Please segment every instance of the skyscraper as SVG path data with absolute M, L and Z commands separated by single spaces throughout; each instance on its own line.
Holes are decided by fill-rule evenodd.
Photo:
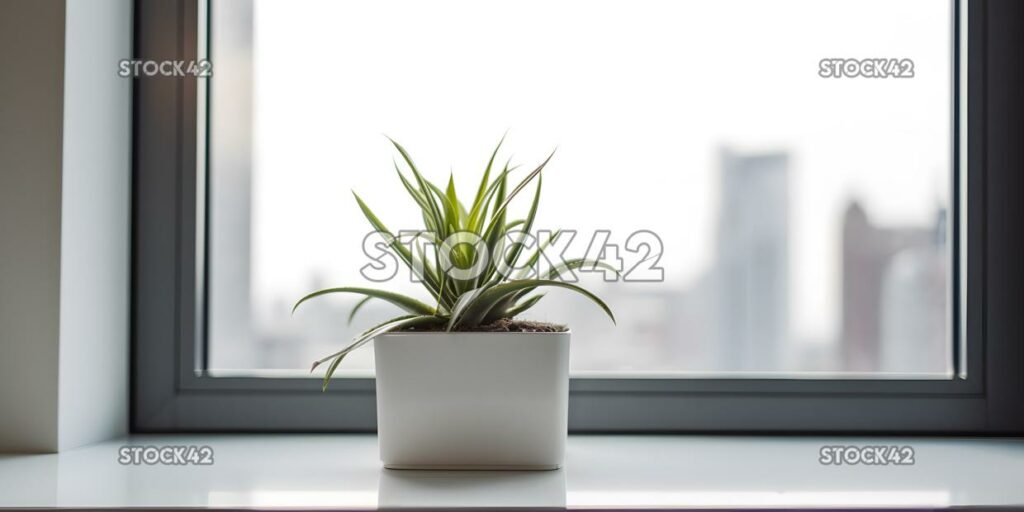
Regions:
M 781 347 L 788 334 L 789 264 L 789 156 L 784 152 L 742 154 L 724 148 L 720 155 L 721 174 L 720 209 L 717 230 L 715 284 L 717 305 L 718 367 L 724 370 L 764 371 L 777 369 Z
M 942 246 L 936 244 L 908 249 L 896 255 L 888 266 L 883 279 L 881 302 L 879 370 L 887 372 L 947 374 L 952 371 L 952 364 L 949 323 L 947 312 L 949 295 L 947 291 L 948 257 Z
M 902 251 L 893 258 L 884 275 L 881 302 L 881 336 L 880 367 L 883 371 L 905 373 L 948 373 L 953 371 L 949 310 L 950 303 L 949 282 L 950 256 L 946 246 L 947 218 L 943 208 L 938 212 L 930 243 Z
M 894 258 L 900 253 L 918 248 L 926 248 L 936 245 L 935 230 L 927 228 L 889 228 L 877 227 L 871 223 L 863 207 L 854 200 L 848 205 L 843 221 L 842 262 L 842 319 L 840 349 L 844 370 L 858 372 L 882 370 L 881 357 L 883 290 L 887 271 Z M 890 294 L 895 301 L 904 295 L 894 289 Z M 905 272 L 897 269 L 898 274 L 891 277 L 900 281 Z

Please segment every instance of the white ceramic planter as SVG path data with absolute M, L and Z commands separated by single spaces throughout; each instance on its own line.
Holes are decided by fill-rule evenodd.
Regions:
M 375 340 L 377 415 L 381 459 L 385 467 L 397 469 L 556 469 L 562 465 L 567 431 L 568 380 L 570 332 L 542 333 L 439 332 L 435 333 L 398 333 L 379 336 Z

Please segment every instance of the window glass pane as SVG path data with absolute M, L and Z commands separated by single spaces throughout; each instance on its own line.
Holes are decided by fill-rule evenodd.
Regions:
M 441 182 L 453 171 L 460 193 L 471 196 L 494 143 L 509 129 L 505 152 L 527 168 L 559 148 L 546 170 L 537 228 L 578 231 L 565 254 L 583 256 L 595 234 L 606 230 L 632 276 L 657 280 L 604 282 L 599 274 L 581 274 L 581 281 L 609 302 L 619 320 L 615 327 L 584 298 L 554 290 L 525 317 L 569 325 L 573 332 L 572 371 L 577 375 L 646 375 L 822 377 L 876 376 L 946 378 L 951 375 L 951 255 L 947 223 L 952 179 L 952 6 L 935 0 L 899 1 L 472 0 L 230 1 L 212 2 L 210 123 L 208 338 L 211 370 L 307 370 L 311 361 L 336 350 L 356 333 L 397 313 L 383 302 L 371 301 L 350 326 L 345 320 L 357 296 L 333 296 L 312 302 L 290 315 L 295 299 L 321 286 L 377 285 L 429 299 L 406 271 L 384 284 L 368 282 L 359 270 L 371 261 L 362 249 L 370 229 L 349 191 L 356 190 L 392 230 L 421 228 L 417 211 L 395 175 L 386 134 L 404 143 L 428 178 Z M 372 350 L 363 349 L 346 358 L 337 375 L 366 375 L 373 370 Z M 661 257 L 646 262 L 639 241 L 647 241 Z

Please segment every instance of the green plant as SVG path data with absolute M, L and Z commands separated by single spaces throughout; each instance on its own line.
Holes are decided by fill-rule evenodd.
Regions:
M 563 272 L 581 267 L 614 269 L 599 261 L 580 259 L 567 260 L 554 267 L 543 277 L 530 277 L 545 247 L 557 237 L 557 232 L 526 256 L 524 240 L 533 225 L 539 204 L 542 181 L 541 172 L 553 157 L 554 152 L 511 190 L 507 188 L 508 176 L 516 169 L 507 163 L 492 181 L 491 176 L 495 161 L 504 139 L 495 148 L 487 164 L 473 201 L 468 208 L 458 199 L 452 175 L 444 190 L 422 177 L 405 148 L 389 138 L 411 172 L 414 180 L 408 180 L 395 160 L 394 166 L 402 185 L 421 210 L 424 229 L 414 233 L 410 248 L 387 228 L 354 191 L 355 200 L 372 227 L 383 237 L 388 248 L 417 276 L 431 296 L 433 305 L 402 294 L 362 287 L 343 287 L 323 289 L 306 295 L 294 305 L 293 312 L 307 300 L 331 293 L 351 293 L 365 296 L 352 309 L 349 319 L 369 300 L 377 299 L 391 303 L 407 313 L 375 326 L 363 332 L 343 349 L 314 362 L 311 372 L 321 364 L 331 360 L 322 384 L 325 390 L 333 373 L 346 355 L 379 335 L 396 330 L 422 328 L 444 329 L 448 331 L 469 329 L 504 319 L 510 319 L 532 307 L 544 296 L 540 293 L 530 294 L 541 287 L 560 287 L 582 294 L 598 305 L 615 322 L 615 317 L 609 307 L 598 297 L 581 287 L 558 279 Z M 509 203 L 535 179 L 536 185 L 532 203 L 524 219 L 507 219 Z M 429 249 L 423 249 L 423 240 L 430 242 Z

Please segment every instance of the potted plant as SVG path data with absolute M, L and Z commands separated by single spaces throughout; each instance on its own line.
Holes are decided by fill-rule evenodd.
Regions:
M 310 293 L 297 302 L 293 311 L 306 301 L 326 294 L 346 293 L 364 296 L 353 308 L 353 314 L 369 300 L 387 301 L 406 313 L 365 331 L 342 349 L 315 362 L 312 369 L 329 362 L 323 381 L 323 390 L 347 353 L 375 340 L 377 418 L 381 460 L 387 468 L 500 469 L 555 469 L 562 464 L 567 430 L 568 377 L 570 332 L 567 327 L 515 319 L 543 298 L 536 290 L 550 286 L 572 290 L 592 300 L 614 322 L 612 311 L 601 299 L 583 288 L 559 279 L 564 272 L 583 267 L 611 268 L 599 261 L 576 259 L 560 262 L 538 277 L 536 267 L 549 240 L 528 249 L 525 238 L 533 226 L 540 199 L 542 172 L 554 153 L 509 190 L 508 177 L 515 169 L 507 164 L 491 179 L 501 141 L 492 153 L 472 202 L 466 205 L 458 198 L 452 176 L 443 190 L 423 177 L 404 148 L 391 141 L 413 176 L 411 181 L 395 163 L 395 169 L 406 192 L 422 211 L 423 228 L 404 238 L 393 235 L 356 193 L 355 201 L 375 231 L 383 237 L 388 248 L 413 272 L 429 294 L 428 302 L 390 291 L 359 287 L 330 288 Z M 509 221 L 509 204 L 535 179 L 533 199 L 525 218 Z

